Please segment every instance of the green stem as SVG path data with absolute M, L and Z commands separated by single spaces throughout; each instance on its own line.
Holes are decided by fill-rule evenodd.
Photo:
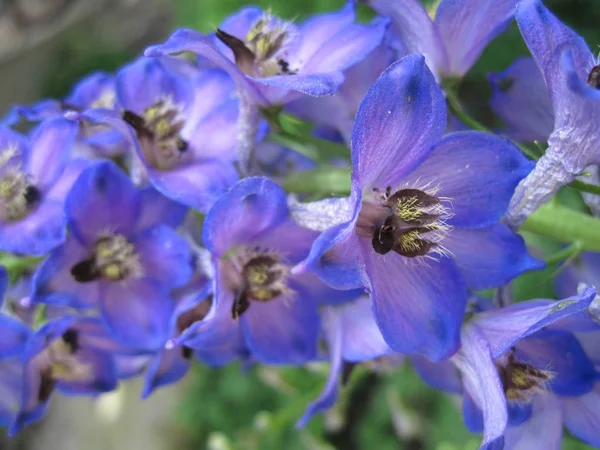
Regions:
M 545 262 L 549 265 L 555 264 L 567 259 L 575 257 L 583 250 L 584 246 L 580 241 L 575 241 L 574 243 L 563 249 L 545 258 Z
M 558 242 L 572 244 L 579 243 L 580 250 L 595 251 L 600 251 L 600 220 L 568 208 L 550 204 L 546 204 L 530 215 L 522 226 L 520 230 L 528 231 L 548 238 Z
M 600 195 L 600 186 L 595 185 L 583 182 L 578 180 L 574 180 L 574 181 L 570 183 L 570 186 L 577 190 L 581 192 L 592 193 L 590 194 Z
M 287 191 L 294 192 L 300 192 L 314 194 L 348 195 L 351 189 L 351 170 L 328 166 L 323 166 L 313 170 L 297 172 L 291 174 L 284 180 L 284 187 Z

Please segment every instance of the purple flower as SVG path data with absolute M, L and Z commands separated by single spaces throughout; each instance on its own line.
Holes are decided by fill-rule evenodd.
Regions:
M 22 357 L 25 375 L 23 379 L 22 396 L 19 412 L 9 431 L 11 435 L 18 433 L 23 427 L 41 419 L 45 412 L 52 394 L 56 390 L 69 395 L 94 395 L 111 391 L 117 387 L 116 367 L 107 342 L 104 329 L 99 319 L 91 317 L 66 316 L 45 324 L 31 336 L 26 345 Z
M 63 118 L 56 118 L 44 122 L 34 129 L 28 139 L 7 128 L 0 128 L 0 248 L 4 251 L 41 256 L 62 243 L 65 238 L 65 219 L 63 211 L 63 203 L 66 195 L 77 177 L 87 165 L 87 161 L 80 159 L 70 160 L 78 130 L 78 124 Z
M 560 21 L 538 0 L 524 0 L 520 3 L 516 16 L 521 33 L 541 73 L 548 88 L 555 118 L 553 131 L 548 141 L 549 147 L 532 172 L 518 185 L 507 214 L 507 223 L 514 229 L 518 228 L 528 216 L 544 203 L 562 186 L 569 183 L 585 170 L 588 165 L 600 163 L 600 136 L 595 118 L 600 111 L 600 70 L 592 53 L 583 39 Z
M 354 6 L 349 2 L 340 12 L 315 16 L 298 26 L 280 19 L 256 7 L 247 7 L 226 19 L 216 33 L 218 40 L 188 29 L 177 30 L 164 44 L 151 47 L 146 50 L 146 56 L 157 56 L 191 51 L 205 58 L 231 75 L 240 89 L 251 96 L 256 104 L 263 106 L 282 105 L 303 94 L 318 96 L 333 94 L 344 79 L 343 71 L 357 63 L 381 42 L 386 26 L 385 22 L 377 21 L 370 25 L 355 24 Z
M 205 212 L 218 196 L 237 180 L 237 174 L 232 164 L 236 158 L 236 123 L 238 111 L 238 102 L 233 96 L 233 84 L 225 73 L 217 70 L 195 71 L 191 74 L 182 70 L 180 65 L 168 60 L 149 58 L 141 58 L 120 70 L 117 76 L 117 88 L 118 100 L 124 109 L 123 116 L 125 122 L 115 113 L 104 110 L 89 110 L 79 117 L 95 124 L 106 124 L 119 131 L 128 138 L 137 155 L 133 165 L 133 176 L 139 184 L 147 178 L 165 196 Z M 126 122 L 135 130 L 136 138 L 132 136 L 131 129 Z
M 158 349 L 165 343 L 173 302 L 169 294 L 171 289 L 183 286 L 192 275 L 190 250 L 187 242 L 171 229 L 180 223 L 185 213 L 185 208 L 163 197 L 151 188 L 137 190 L 123 172 L 110 161 L 95 164 L 84 172 L 74 185 L 67 199 L 65 207 L 70 232 L 65 244 L 53 251 L 35 273 L 33 302 L 67 304 L 80 309 L 98 309 L 114 337 L 124 344 L 139 349 Z
M 585 431 L 589 433 L 588 424 L 574 413 L 577 402 L 589 403 L 595 391 L 599 374 L 575 335 L 560 326 L 584 312 L 595 296 L 595 290 L 587 288 L 580 295 L 557 302 L 550 300 L 533 300 L 517 304 L 498 310 L 490 310 L 474 313 L 464 326 L 461 334 L 462 346 L 450 360 L 458 370 L 459 378 L 446 361 L 440 371 L 436 364 L 420 365 L 419 369 L 427 382 L 438 388 L 463 395 L 463 414 L 467 427 L 474 432 L 484 432 L 483 448 L 532 448 L 531 440 L 535 438 L 536 448 L 559 448 L 563 421 L 572 432 L 586 440 Z M 592 412 L 597 418 L 599 411 Z
M 367 295 L 363 295 L 356 299 L 338 306 L 328 306 L 324 308 L 322 321 L 331 367 L 326 384 L 320 396 L 308 406 L 303 416 L 297 423 L 297 427 L 304 427 L 314 414 L 331 408 L 336 401 L 340 376 L 342 376 L 342 383 L 346 382 L 342 373 L 354 364 L 374 359 L 394 353 L 385 342 L 375 321 L 371 307 L 371 301 Z
M 487 44 L 506 29 L 513 17 L 518 0 L 442 0 L 434 13 L 436 19 L 432 20 L 423 5 L 417 0 L 359 0 L 366 3 L 383 16 L 390 16 L 393 29 L 404 47 L 405 54 L 415 53 L 424 55 L 428 66 L 437 78 L 461 77 L 472 67 Z
M 324 201 L 314 207 L 320 211 L 311 227 L 322 230 L 330 226 L 315 242 L 310 255 L 295 271 L 312 270 L 333 287 L 344 289 L 365 285 L 371 293 L 376 320 L 387 343 L 396 351 L 409 354 L 423 354 L 436 361 L 449 356 L 458 348 L 459 332 L 466 302 L 466 287 L 478 289 L 502 285 L 524 271 L 539 268 L 540 264 L 527 254 L 523 240 L 499 222 L 518 181 L 529 172 L 531 165 L 510 142 L 492 135 L 476 132 L 460 132 L 441 137 L 446 124 L 446 109 L 442 93 L 420 55 L 410 55 L 393 64 L 372 87 L 359 108 L 352 136 L 353 188 L 349 199 Z
M 490 105 L 494 111 L 504 122 L 508 127 L 503 133 L 514 139 L 521 141 L 546 141 L 553 130 L 554 122 L 554 113 L 546 85 L 533 59 L 529 58 L 517 58 L 509 68 L 500 73 L 488 75 L 493 90 Z

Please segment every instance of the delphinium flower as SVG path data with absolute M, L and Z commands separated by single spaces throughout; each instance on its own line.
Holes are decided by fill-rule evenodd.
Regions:
M 545 202 L 562 186 L 571 182 L 591 164 L 600 163 L 598 129 L 593 118 L 600 109 L 600 95 L 598 91 L 599 84 L 597 75 L 600 71 L 596 65 L 594 56 L 583 39 L 560 21 L 538 0 L 524 0 L 520 3 L 516 16 L 521 33 L 547 85 L 552 103 L 555 118 L 553 131 L 548 141 L 549 147 L 529 176 L 522 181 L 515 191 L 507 216 L 507 223 L 514 228 L 519 227 L 529 215 Z
M 139 183 L 149 180 L 155 188 L 168 197 L 205 212 L 218 196 L 230 187 L 238 179 L 233 163 L 236 158 L 236 123 L 238 111 L 238 102 L 233 96 L 233 83 L 224 72 L 217 70 L 198 71 L 190 69 L 189 73 L 181 70 L 181 65 L 169 64 L 160 58 L 142 58 L 122 68 L 117 75 L 117 97 L 123 109 L 123 121 L 116 113 L 103 110 L 89 110 L 79 116 L 86 123 L 105 124 L 127 136 L 137 155 L 132 170 L 132 177 Z M 130 125 L 138 138 L 131 138 Z
M 69 232 L 66 242 L 50 254 L 35 273 L 32 303 L 66 304 L 82 310 L 99 310 L 108 328 L 119 341 L 134 348 L 151 350 L 160 348 L 165 341 L 173 305 L 170 290 L 184 285 L 192 275 L 191 256 L 188 243 L 173 230 L 183 219 L 186 208 L 165 198 L 151 188 L 137 190 L 125 173 L 112 162 L 97 162 L 81 174 L 67 198 L 65 206 Z
M 373 86 L 359 108 L 352 136 L 353 185 L 350 199 L 328 200 L 314 206 L 322 210 L 317 225 L 338 220 L 336 225 L 323 232 L 313 246 L 310 256 L 296 268 L 297 272 L 312 270 L 334 287 L 344 289 L 365 285 L 371 293 L 376 320 L 388 344 L 396 351 L 411 354 L 423 354 L 435 361 L 449 356 L 458 348 L 459 332 L 467 297 L 467 287 L 478 289 L 502 285 L 525 271 L 542 266 L 527 254 L 523 240 L 499 222 L 504 213 L 515 186 L 531 169 L 531 165 L 511 143 L 494 135 L 477 132 L 460 132 L 441 137 L 446 124 L 446 108 L 442 93 L 422 56 L 410 55 L 393 64 Z
M 428 66 L 437 78 L 461 78 L 471 68 L 489 42 L 504 31 L 513 18 L 518 0 L 442 0 L 435 10 L 435 19 L 431 18 L 422 3 L 417 0 L 358 0 L 367 4 L 380 14 L 391 18 L 392 29 L 398 37 L 405 54 L 415 53 L 424 55 Z
M 76 178 L 87 165 L 87 160 L 71 158 L 78 131 L 78 123 L 62 118 L 55 118 L 43 122 L 33 129 L 28 138 L 8 128 L 0 128 L 0 250 L 29 255 L 41 256 L 64 241 L 65 237 L 65 219 L 63 211 L 64 199 Z
M 577 407 L 589 408 L 590 396 L 594 397 L 599 374 L 573 332 L 578 330 L 582 321 L 588 328 L 591 321 L 575 320 L 575 330 L 569 329 L 569 321 L 585 312 L 596 293 L 589 287 L 578 295 L 557 302 L 552 300 L 531 300 L 496 310 L 481 300 L 474 302 L 472 311 L 461 332 L 461 348 L 450 360 L 439 364 L 421 362 L 418 367 L 425 381 L 440 389 L 463 396 L 463 414 L 465 422 L 470 431 L 483 433 L 483 448 L 493 449 L 559 448 L 562 434 L 562 422 L 579 437 L 590 442 L 599 442 L 583 418 L 577 414 Z M 568 324 L 563 329 L 561 323 Z

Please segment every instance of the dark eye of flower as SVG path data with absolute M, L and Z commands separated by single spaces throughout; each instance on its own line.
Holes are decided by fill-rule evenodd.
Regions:
M 94 281 L 102 278 L 112 281 L 119 281 L 129 277 L 136 277 L 140 275 L 142 271 L 141 263 L 133 245 L 122 235 L 115 235 L 101 238 L 95 244 L 93 253 L 91 257 L 75 264 L 70 271 L 75 280 L 82 283 Z
M 197 305 L 193 308 L 186 311 L 179 315 L 177 319 L 177 329 L 180 334 L 194 323 L 199 321 L 203 319 L 209 311 L 213 301 L 213 297 L 209 296 L 207 299 Z
M 72 329 L 68 329 L 62 336 L 63 341 L 70 347 L 71 351 L 71 353 L 76 353 L 79 348 L 79 342 L 78 335 L 77 331 L 76 331 Z
M 587 83 L 590 86 L 596 89 L 600 89 L 600 65 L 596 65 L 590 72 L 588 76 Z
M 531 396 L 536 393 L 543 392 L 544 386 L 552 377 L 550 373 L 536 368 L 526 363 L 520 362 L 515 359 L 514 352 L 510 352 L 507 364 L 498 367 L 498 372 L 503 385 L 506 396 L 509 401 L 531 401 Z
M 428 255 L 433 249 L 439 250 L 439 242 L 444 235 L 448 228 L 444 221 L 449 215 L 447 208 L 443 206 L 439 198 L 418 189 L 401 189 L 392 194 L 388 187 L 382 195 L 382 203 L 388 214 L 380 225 L 374 227 L 372 233 L 372 245 L 375 252 L 383 255 L 393 251 L 403 256 L 411 258 Z
M 43 403 L 48 401 L 56 385 L 56 380 L 52 376 L 52 368 L 48 367 L 40 371 L 40 382 L 38 390 L 38 402 Z
M 181 351 L 182 357 L 185 359 L 190 360 L 193 355 L 193 351 L 191 348 L 184 346 L 182 346 Z

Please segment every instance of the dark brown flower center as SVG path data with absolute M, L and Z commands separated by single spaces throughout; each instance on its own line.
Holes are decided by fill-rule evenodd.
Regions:
M 600 65 L 596 65 L 590 72 L 588 76 L 587 83 L 590 86 L 596 89 L 600 89 Z
M 530 402 L 533 395 L 544 390 L 544 386 L 552 377 L 550 373 L 523 362 L 517 361 L 512 350 L 508 357 L 508 362 L 504 365 L 498 365 L 498 371 L 506 396 L 509 401 L 513 401 Z

